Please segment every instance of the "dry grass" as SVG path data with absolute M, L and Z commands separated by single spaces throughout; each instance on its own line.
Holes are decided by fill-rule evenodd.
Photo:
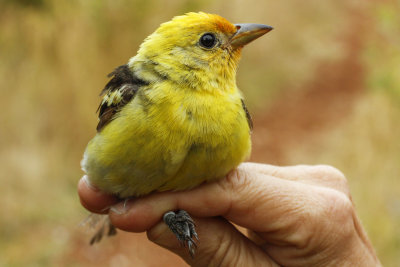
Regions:
M 4 1 L 0 2 L 0 86 L 3 98 L 0 137 L 0 201 L 4 204 L 0 224 L 0 266 L 47 266 L 94 265 L 96 258 L 82 241 L 86 236 L 78 237 L 77 225 L 86 213 L 79 204 L 76 193 L 76 182 L 82 174 L 79 167 L 81 155 L 87 142 L 95 132 L 96 117 L 95 112 L 99 101 L 98 94 L 107 80 L 106 76 L 115 66 L 125 63 L 135 52 L 140 42 L 162 22 L 188 11 L 201 10 L 220 14 L 235 22 L 257 22 L 273 25 L 276 29 L 271 34 L 245 50 L 239 73 L 238 81 L 249 101 L 251 110 L 260 110 L 256 116 L 260 117 L 283 94 L 297 94 L 314 76 L 321 63 L 343 59 L 344 44 L 342 32 L 352 25 L 354 9 L 364 13 L 361 20 L 374 20 L 376 26 L 370 29 L 361 52 L 365 71 L 363 78 L 363 92 L 354 102 L 350 111 L 341 115 L 341 119 L 285 153 L 284 163 L 325 163 L 337 166 L 347 174 L 360 215 L 385 266 L 398 266 L 400 213 L 400 148 L 398 144 L 400 133 L 398 122 L 400 118 L 399 41 L 399 5 L 392 0 L 377 4 L 367 1 L 301 1 L 260 3 L 260 1 L 194 1 L 170 0 L 166 6 L 163 1 L 138 0 L 98 1 L 66 0 Z M 127 249 L 121 254 L 108 246 L 103 265 L 124 262 L 135 262 Z M 123 235 L 122 240 L 129 243 L 129 237 Z M 87 258 L 78 257 L 84 251 Z

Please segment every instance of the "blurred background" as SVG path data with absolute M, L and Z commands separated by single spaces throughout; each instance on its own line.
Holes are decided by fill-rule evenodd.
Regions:
M 201 1 L 177 0 L 162 1 L 150 0 L 0 0 L 0 84 L 1 96 L 0 137 L 0 201 L 2 208 L 0 219 L 0 266 L 160 266 L 185 266 L 181 260 L 149 242 L 144 234 L 121 234 L 92 247 L 87 244 L 90 234 L 78 225 L 88 213 L 80 206 L 76 191 L 77 180 L 82 176 L 79 163 L 86 144 L 95 133 L 97 118 L 95 112 L 100 100 L 99 93 L 107 81 L 107 74 L 135 54 L 139 44 L 163 22 L 189 11 L 202 11 L 220 14 L 235 23 L 252 22 L 273 25 L 275 30 L 247 47 L 244 51 L 237 78 L 254 119 L 253 148 L 252 161 L 283 165 L 296 164 L 328 164 L 339 168 L 347 176 L 358 212 L 384 266 L 400 266 L 400 2 L 396 0 L 311 0 L 307 1 L 205 0 Z

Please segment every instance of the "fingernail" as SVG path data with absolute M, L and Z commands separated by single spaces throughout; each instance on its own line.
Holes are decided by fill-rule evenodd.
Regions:
M 126 213 L 129 209 L 130 203 L 129 204 L 129 199 L 126 199 L 126 200 L 115 205 L 110 208 L 110 212 L 111 211 L 119 215 Z
M 88 188 L 92 190 L 98 192 L 96 191 L 100 191 L 97 187 L 93 186 L 90 181 L 88 176 L 86 175 L 85 174 L 82 178 Z

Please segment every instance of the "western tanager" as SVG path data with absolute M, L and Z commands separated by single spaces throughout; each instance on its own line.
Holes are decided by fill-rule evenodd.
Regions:
M 127 64 L 118 67 L 110 74 L 111 78 L 102 91 L 103 99 L 99 107 L 99 119 L 96 135 L 88 144 L 81 164 L 91 183 L 101 190 L 117 196 L 123 199 L 145 195 L 155 191 L 178 190 L 190 189 L 200 184 L 221 178 L 249 156 L 251 145 L 250 134 L 252 126 L 251 118 L 236 83 L 236 71 L 243 46 L 271 30 L 270 26 L 258 24 L 232 24 L 221 16 L 199 12 L 178 16 L 163 24 L 141 44 L 136 56 L 132 57 Z M 185 211 L 168 212 L 163 219 L 181 242 L 189 247 L 189 251 L 193 254 L 196 245 L 193 239 L 197 237 L 192 220 Z M 91 242 L 100 241 L 103 230 L 94 237 Z M 110 225 L 109 235 L 116 232 Z

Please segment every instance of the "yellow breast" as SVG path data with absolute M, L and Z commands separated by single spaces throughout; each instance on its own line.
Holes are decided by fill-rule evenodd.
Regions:
M 247 121 L 245 112 L 242 107 L 240 93 L 235 87 L 230 90 L 211 93 L 193 90 L 189 90 L 182 94 L 182 88 L 176 88 L 176 84 L 165 82 L 142 88 L 131 102 L 122 109 L 116 118 L 91 140 L 87 147 L 82 165 L 94 185 L 105 191 L 124 197 L 144 195 L 153 191 L 174 190 L 181 190 L 191 188 L 203 182 L 223 177 L 228 172 L 235 167 L 249 155 L 251 146 L 250 137 L 250 131 Z

